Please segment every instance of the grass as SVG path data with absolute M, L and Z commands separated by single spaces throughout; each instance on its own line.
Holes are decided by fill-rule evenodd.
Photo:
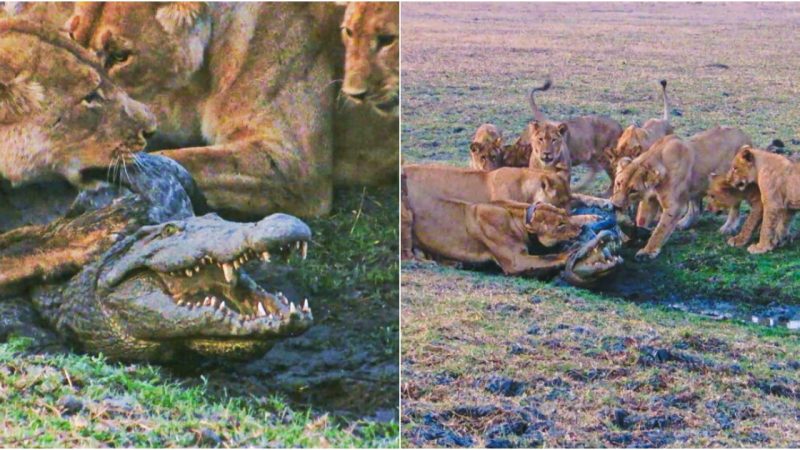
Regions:
M 397 186 L 384 188 L 340 189 L 336 194 L 333 213 L 328 218 L 308 220 L 313 233 L 308 260 L 286 276 L 298 293 L 311 299 L 316 323 L 305 335 L 281 342 L 261 360 L 249 363 L 203 362 L 196 366 L 160 366 L 109 362 L 102 357 L 73 353 L 39 354 L 31 341 L 18 337 L 0 345 L 0 441 L 7 447 L 398 447 L 397 392 L 399 370 Z
M 635 247 L 624 250 L 626 261 L 618 274 L 591 292 L 542 282 L 403 263 L 403 440 L 406 445 L 623 446 L 797 446 L 798 369 L 785 368 L 797 350 L 798 334 L 730 321 L 711 321 L 692 314 L 665 310 L 659 303 L 722 298 L 748 307 L 776 302 L 798 305 L 800 246 L 794 244 L 765 255 L 751 256 L 743 249 L 729 248 L 717 230 L 724 218 L 705 213 L 696 228 L 673 234 L 656 261 L 634 263 Z M 739 126 L 761 147 L 780 138 L 793 153 L 800 148 L 799 85 L 793 80 L 800 61 L 800 44 L 778 30 L 791 30 L 800 23 L 800 10 L 781 4 L 591 3 L 577 4 L 460 4 L 452 9 L 417 3 L 403 6 L 403 162 L 439 162 L 467 166 L 470 136 L 481 123 L 495 123 L 512 141 L 531 117 L 526 98 L 529 89 L 551 75 L 555 87 L 536 98 L 548 118 L 557 119 L 584 114 L 605 114 L 626 125 L 661 115 L 658 80 L 668 79 L 673 123 L 678 134 L 686 137 L 715 125 Z M 508 397 L 485 390 L 503 377 L 525 384 L 521 394 Z M 604 191 L 609 180 L 603 174 L 587 191 L 597 195 Z M 676 358 L 653 362 L 649 352 L 661 349 Z M 616 409 L 631 417 L 614 421 Z M 518 421 L 539 425 L 520 427 Z
M 258 397 L 233 396 L 218 398 L 209 395 L 204 385 L 191 387 L 164 374 L 160 368 L 149 365 L 129 365 L 110 363 L 102 357 L 70 354 L 60 355 L 36 355 L 25 351 L 29 343 L 20 337 L 0 346 L 0 441 L 7 447 L 201 447 L 216 446 L 239 447 L 249 446 L 262 447 L 378 447 L 393 446 L 398 432 L 397 424 L 360 421 L 349 423 L 339 421 L 330 415 L 292 408 L 280 396 Z

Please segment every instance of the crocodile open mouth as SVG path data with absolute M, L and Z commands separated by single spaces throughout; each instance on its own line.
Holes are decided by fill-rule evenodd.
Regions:
M 297 305 L 291 301 L 281 292 L 268 292 L 243 274 L 241 267 L 252 260 L 258 259 L 266 263 L 281 259 L 288 261 L 293 253 L 299 253 L 300 258 L 305 259 L 307 255 L 308 243 L 304 241 L 296 241 L 266 250 L 246 249 L 236 256 L 226 260 L 217 260 L 209 255 L 203 256 L 192 265 L 166 272 L 157 272 L 167 291 L 177 306 L 191 310 L 210 312 L 221 318 L 227 318 L 241 326 L 256 322 L 264 324 L 278 324 L 295 316 L 304 319 L 312 319 L 312 312 L 307 299 Z
M 606 276 L 623 263 L 623 258 L 617 254 L 621 247 L 620 241 L 612 231 L 602 230 L 572 253 L 562 274 L 565 279 L 572 284 L 580 286 L 589 285 Z

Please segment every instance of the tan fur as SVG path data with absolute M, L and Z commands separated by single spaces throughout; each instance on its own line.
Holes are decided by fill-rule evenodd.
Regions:
M 397 182 L 397 171 L 399 160 L 399 15 L 399 2 L 353 2 L 348 4 L 341 26 L 342 41 L 345 46 L 345 68 L 342 87 L 343 97 L 348 100 L 336 111 L 335 130 L 334 176 L 337 184 L 393 184 Z
M 730 246 L 740 247 L 747 244 L 750 240 L 754 231 L 761 224 L 762 210 L 760 192 L 756 184 L 748 184 L 744 190 L 737 189 L 729 183 L 726 173 L 712 174 L 709 178 L 709 186 L 707 192 L 707 210 L 713 213 L 718 214 L 728 210 L 729 216 L 725 223 L 720 229 L 721 233 L 732 234 L 738 226 L 738 217 L 739 205 L 745 200 L 750 206 L 751 211 L 738 234 L 729 238 L 727 242 Z M 735 211 L 737 214 L 732 216 L 730 211 Z
M 0 19 L 0 143 L 0 176 L 18 184 L 59 174 L 78 186 L 82 183 L 81 171 L 90 168 L 105 169 L 121 160 L 131 164 L 133 153 L 142 150 L 145 144 L 144 134 L 153 131 L 157 123 L 145 106 L 132 100 L 105 76 L 92 55 L 62 36 L 55 28 L 18 19 Z
M 526 203 L 544 202 L 565 208 L 569 201 L 569 193 L 566 185 L 560 177 L 544 171 L 505 167 L 490 172 L 433 164 L 429 165 L 403 165 L 403 176 L 407 185 L 407 189 L 415 195 L 419 192 L 426 192 L 430 195 L 446 198 L 457 199 L 475 203 L 482 203 L 498 200 L 511 200 Z
M 151 147 L 181 163 L 195 178 L 212 208 L 236 217 L 259 217 L 278 210 L 302 216 L 313 216 L 328 213 L 332 197 L 334 88 L 330 81 L 334 78 L 333 47 L 342 46 L 334 26 L 320 21 L 319 9 L 336 10 L 335 5 L 303 3 L 112 3 L 77 6 L 77 19 L 68 23 L 72 36 L 98 54 L 113 79 L 127 88 L 133 97 L 148 104 L 158 117 L 161 128 Z
M 472 169 L 489 171 L 502 167 L 503 140 L 501 131 L 494 125 L 486 123 L 478 127 L 472 139 L 470 146 L 470 166 Z
M 413 243 L 406 240 L 402 243 L 405 255 L 410 254 L 412 246 L 440 258 L 470 263 L 496 262 L 507 275 L 542 275 L 563 267 L 567 262 L 568 253 L 540 256 L 529 255 L 527 249 L 531 236 L 536 236 L 543 245 L 548 246 L 573 239 L 580 234 L 582 224 L 573 222 L 565 210 L 545 204 L 530 205 L 506 200 L 488 203 L 473 203 L 429 195 L 425 193 L 413 190 L 403 199 L 405 208 L 410 211 L 414 219 L 408 232 L 404 232 L 402 236 L 413 237 Z M 525 221 L 529 206 L 533 208 L 530 222 Z
M 666 91 L 666 80 L 661 80 L 662 91 L 663 115 L 661 119 L 648 119 L 641 128 L 631 125 L 624 130 L 618 140 L 616 146 L 607 148 L 605 154 L 609 162 L 610 168 L 615 169 L 620 159 L 626 157 L 633 159 L 647 150 L 657 141 L 663 137 L 674 132 L 674 129 L 670 123 L 669 118 L 669 109 Z
M 800 208 L 800 163 L 794 162 L 785 156 L 762 150 L 755 149 L 746 144 L 737 152 L 728 175 L 728 180 L 731 185 L 742 191 L 746 191 L 754 183 L 758 188 L 763 209 L 761 229 L 758 243 L 749 246 L 748 251 L 753 254 L 765 253 L 784 243 L 788 235 L 790 221 L 796 210 Z
M 577 183 L 575 189 L 580 190 L 591 182 L 598 171 L 602 169 L 613 179 L 613 170 L 604 154 L 607 148 L 615 147 L 618 139 L 623 131 L 619 123 L 607 117 L 592 115 L 581 116 L 559 123 L 552 123 L 546 124 L 547 120 L 536 104 L 534 97 L 535 92 L 548 90 L 551 86 L 549 79 L 544 86 L 532 89 L 528 99 L 536 122 L 542 123 L 541 129 L 556 128 L 562 125 L 566 126 L 566 134 L 564 142 L 569 151 L 570 167 L 567 171 L 571 173 L 571 166 L 583 164 L 589 166 L 589 171 L 584 178 Z M 529 126 L 520 138 L 519 145 L 525 145 L 527 139 L 532 147 L 530 167 L 534 167 L 534 159 L 538 157 L 540 161 L 536 162 L 536 166 L 553 166 L 550 162 L 540 159 L 548 154 L 545 150 L 549 145 L 548 141 L 541 142 L 529 132 L 533 131 Z M 555 163 L 558 170 L 566 166 L 562 160 Z
M 648 150 L 622 169 L 615 180 L 614 192 L 611 200 L 616 208 L 625 208 L 630 202 L 640 200 L 644 194 L 650 191 L 655 193 L 662 211 L 659 221 L 646 246 L 637 253 L 637 259 L 655 258 L 675 228 L 684 229 L 690 227 L 699 217 L 701 202 L 708 186 L 708 176 L 713 172 L 719 173 L 727 171 L 738 148 L 751 141 L 740 129 L 725 127 L 718 127 L 695 135 L 686 141 L 671 135 L 666 136 L 658 141 Z

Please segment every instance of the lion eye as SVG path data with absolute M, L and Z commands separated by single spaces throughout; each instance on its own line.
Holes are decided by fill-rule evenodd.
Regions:
M 378 48 L 380 48 L 387 47 L 391 45 L 397 40 L 397 36 L 395 35 L 385 34 L 387 35 L 379 35 L 377 38 L 377 44 Z
M 99 106 L 105 98 L 102 90 L 98 88 L 83 98 L 81 102 L 82 105 L 90 108 Z
M 110 58 L 115 62 L 119 63 L 124 62 L 128 60 L 131 54 L 129 51 L 123 51 L 119 52 L 115 52 L 111 53 Z

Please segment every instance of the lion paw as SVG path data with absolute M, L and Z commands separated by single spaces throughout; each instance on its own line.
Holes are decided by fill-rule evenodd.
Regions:
M 747 244 L 747 240 L 745 239 L 741 239 L 736 236 L 732 236 L 727 239 L 727 244 L 732 247 L 741 247 Z
M 652 260 L 656 258 L 660 254 L 660 250 L 653 251 L 649 251 L 642 249 L 637 252 L 635 256 L 635 260 L 639 262 L 644 262 Z
M 751 254 L 762 254 L 768 252 L 773 249 L 765 246 L 761 246 L 760 244 L 751 244 L 747 249 L 747 251 Z

